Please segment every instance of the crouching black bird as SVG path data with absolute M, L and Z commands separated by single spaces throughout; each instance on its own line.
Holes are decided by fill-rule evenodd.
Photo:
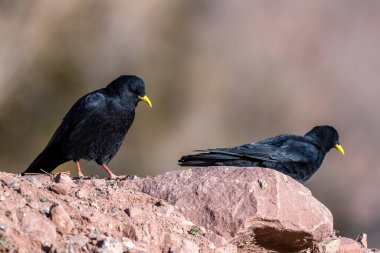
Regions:
M 107 165 L 117 152 L 121 145 L 124 138 L 132 124 L 135 116 L 135 109 L 139 101 L 144 101 L 152 108 L 151 100 L 146 96 L 144 81 L 138 77 L 127 75 L 123 75 L 113 81 L 106 87 L 92 92 L 80 98 L 72 107 L 63 119 L 62 122 L 45 148 L 22 174 L 31 173 L 51 172 L 59 165 L 71 160 L 75 162 L 80 177 L 84 175 L 81 172 L 79 159 L 94 160 L 106 170 L 112 179 L 116 177 L 110 170 Z
M 291 135 L 282 135 L 260 141 L 255 143 L 251 143 L 231 148 L 221 148 L 202 150 L 196 150 L 202 153 L 184 156 L 179 161 L 180 166 L 216 166 L 261 167 L 271 168 L 290 176 L 301 183 L 306 182 L 320 167 L 327 152 L 334 147 L 340 151 L 344 156 L 344 151 L 342 147 L 339 143 L 339 136 L 337 130 L 330 126 L 316 126 L 303 136 Z

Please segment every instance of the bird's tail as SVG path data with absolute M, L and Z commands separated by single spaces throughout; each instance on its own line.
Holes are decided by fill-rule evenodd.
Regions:
M 195 167 L 197 166 L 201 167 L 212 166 L 219 166 L 228 165 L 232 163 L 237 159 L 237 157 L 232 155 L 215 153 L 198 153 L 198 154 L 182 156 L 180 160 L 178 162 L 180 166 L 191 166 Z
M 29 166 L 22 174 L 23 176 L 27 173 L 42 173 L 46 172 L 50 173 L 51 172 L 58 166 L 63 163 L 68 161 L 69 160 L 62 157 L 56 152 L 48 147 L 41 152 Z

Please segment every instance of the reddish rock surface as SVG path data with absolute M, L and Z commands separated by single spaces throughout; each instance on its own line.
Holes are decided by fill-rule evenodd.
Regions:
M 380 251 L 376 249 L 368 249 L 367 246 L 367 238 L 366 234 L 362 234 L 355 240 L 349 238 L 343 237 L 338 237 L 334 236 L 326 239 L 326 240 L 315 247 L 313 251 L 315 253 L 371 253 L 375 253 Z
M 45 175 L 29 176 L 22 177 L 14 174 L 0 173 L 0 251 L 19 252 L 115 252 L 152 253 L 173 252 L 177 253 L 198 252 L 237 252 L 236 247 L 211 231 L 197 226 L 186 218 L 165 201 L 119 186 L 125 181 L 119 181 L 99 179 L 82 179 L 73 181 L 63 176 L 58 180 Z M 52 187 L 55 183 L 69 185 L 69 192 L 66 196 L 58 192 Z M 190 233 L 194 228 L 199 229 L 197 233 Z
M 314 244 L 322 241 L 333 234 L 333 220 L 331 212 L 322 204 L 312 196 L 309 190 L 291 178 L 273 170 L 261 168 L 210 167 L 170 172 L 152 178 L 141 180 L 140 190 L 152 196 L 163 199 L 176 207 L 188 218 L 195 223 L 205 227 L 233 242 L 243 248 L 249 249 L 253 244 L 272 250 L 282 250 L 295 251 L 309 248 Z
M 263 169 L 222 168 L 213 168 L 193 169 L 167 173 L 157 177 L 116 180 L 92 179 L 72 179 L 63 173 L 53 177 L 45 175 L 31 175 L 23 177 L 14 174 L 0 173 L 0 252 L 118 252 L 141 253 L 180 253 L 213 252 L 217 253 L 258 252 L 293 252 L 305 249 L 308 252 L 328 253 L 337 252 L 376 252 L 365 248 L 367 236 L 363 235 L 357 240 L 332 236 L 332 218 L 329 210 L 311 196 L 310 191 L 290 178 L 271 170 Z

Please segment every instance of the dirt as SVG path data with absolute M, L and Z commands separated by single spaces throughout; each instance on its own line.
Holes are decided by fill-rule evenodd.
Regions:
M 185 218 L 171 205 L 162 200 L 157 199 L 146 194 L 127 189 L 126 185 L 131 179 L 114 180 L 96 179 L 79 179 L 73 180 L 62 173 L 57 176 L 41 175 L 31 175 L 23 177 L 14 174 L 0 173 L 0 250 L 4 252 L 169 252 L 236 252 L 235 246 L 227 243 L 223 238 L 208 230 L 197 226 Z

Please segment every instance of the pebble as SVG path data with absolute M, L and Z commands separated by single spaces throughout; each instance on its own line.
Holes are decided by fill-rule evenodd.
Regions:
M 88 199 L 89 195 L 89 194 L 88 190 L 81 188 L 83 189 L 79 189 L 75 194 L 76 197 L 80 199 L 84 199 L 84 200 Z
M 92 182 L 94 187 L 97 188 L 105 186 L 106 182 L 105 184 L 105 180 L 101 179 L 93 179 Z
M 43 186 L 43 185 L 37 178 L 33 176 L 34 177 L 28 177 L 25 179 L 33 185 L 37 187 L 38 188 L 42 188 Z
M 85 246 L 90 240 L 89 238 L 83 235 L 76 235 L 71 238 L 71 242 L 80 246 L 81 247 Z
M 112 236 L 108 236 L 98 244 L 99 246 L 102 250 L 101 252 L 108 253 L 119 253 L 123 252 L 123 244 L 119 242 L 114 238 Z
M 129 208 L 125 209 L 125 213 L 131 218 L 133 219 L 134 218 L 139 217 L 137 216 L 141 215 L 142 211 L 140 209 L 132 207 L 133 208 Z
M 106 180 L 106 184 L 109 185 L 111 185 L 112 186 L 117 184 L 117 181 L 112 179 L 110 180 Z
M 16 182 L 14 182 L 10 184 L 9 187 L 15 190 L 15 191 L 19 191 L 20 187 L 20 185 Z
M 0 230 L 6 232 L 8 228 L 8 226 L 6 224 L 2 223 L 0 223 Z
M 51 188 L 52 191 L 58 194 L 64 195 L 68 195 L 70 193 L 70 189 L 71 189 L 69 185 L 67 184 L 59 183 L 55 183 L 57 184 L 54 184 Z
M 132 249 L 133 249 L 137 246 L 133 243 L 133 241 L 125 237 L 122 238 L 122 243 L 125 248 L 129 250 Z
M 111 209 L 111 213 L 114 217 L 115 216 L 119 214 L 119 208 L 116 207 Z
M 71 177 L 64 173 L 60 173 L 54 178 L 56 179 L 54 179 L 56 183 L 60 183 L 70 186 L 76 185 L 75 184 L 71 178 Z
M 44 206 L 40 209 L 40 211 L 41 213 L 46 216 L 49 216 L 50 212 L 50 209 L 48 207 Z
M 57 231 L 62 234 L 69 234 L 74 227 L 74 223 L 71 219 L 70 217 L 62 206 L 58 204 L 54 204 L 50 209 L 50 213 L 51 219 L 56 226 Z

